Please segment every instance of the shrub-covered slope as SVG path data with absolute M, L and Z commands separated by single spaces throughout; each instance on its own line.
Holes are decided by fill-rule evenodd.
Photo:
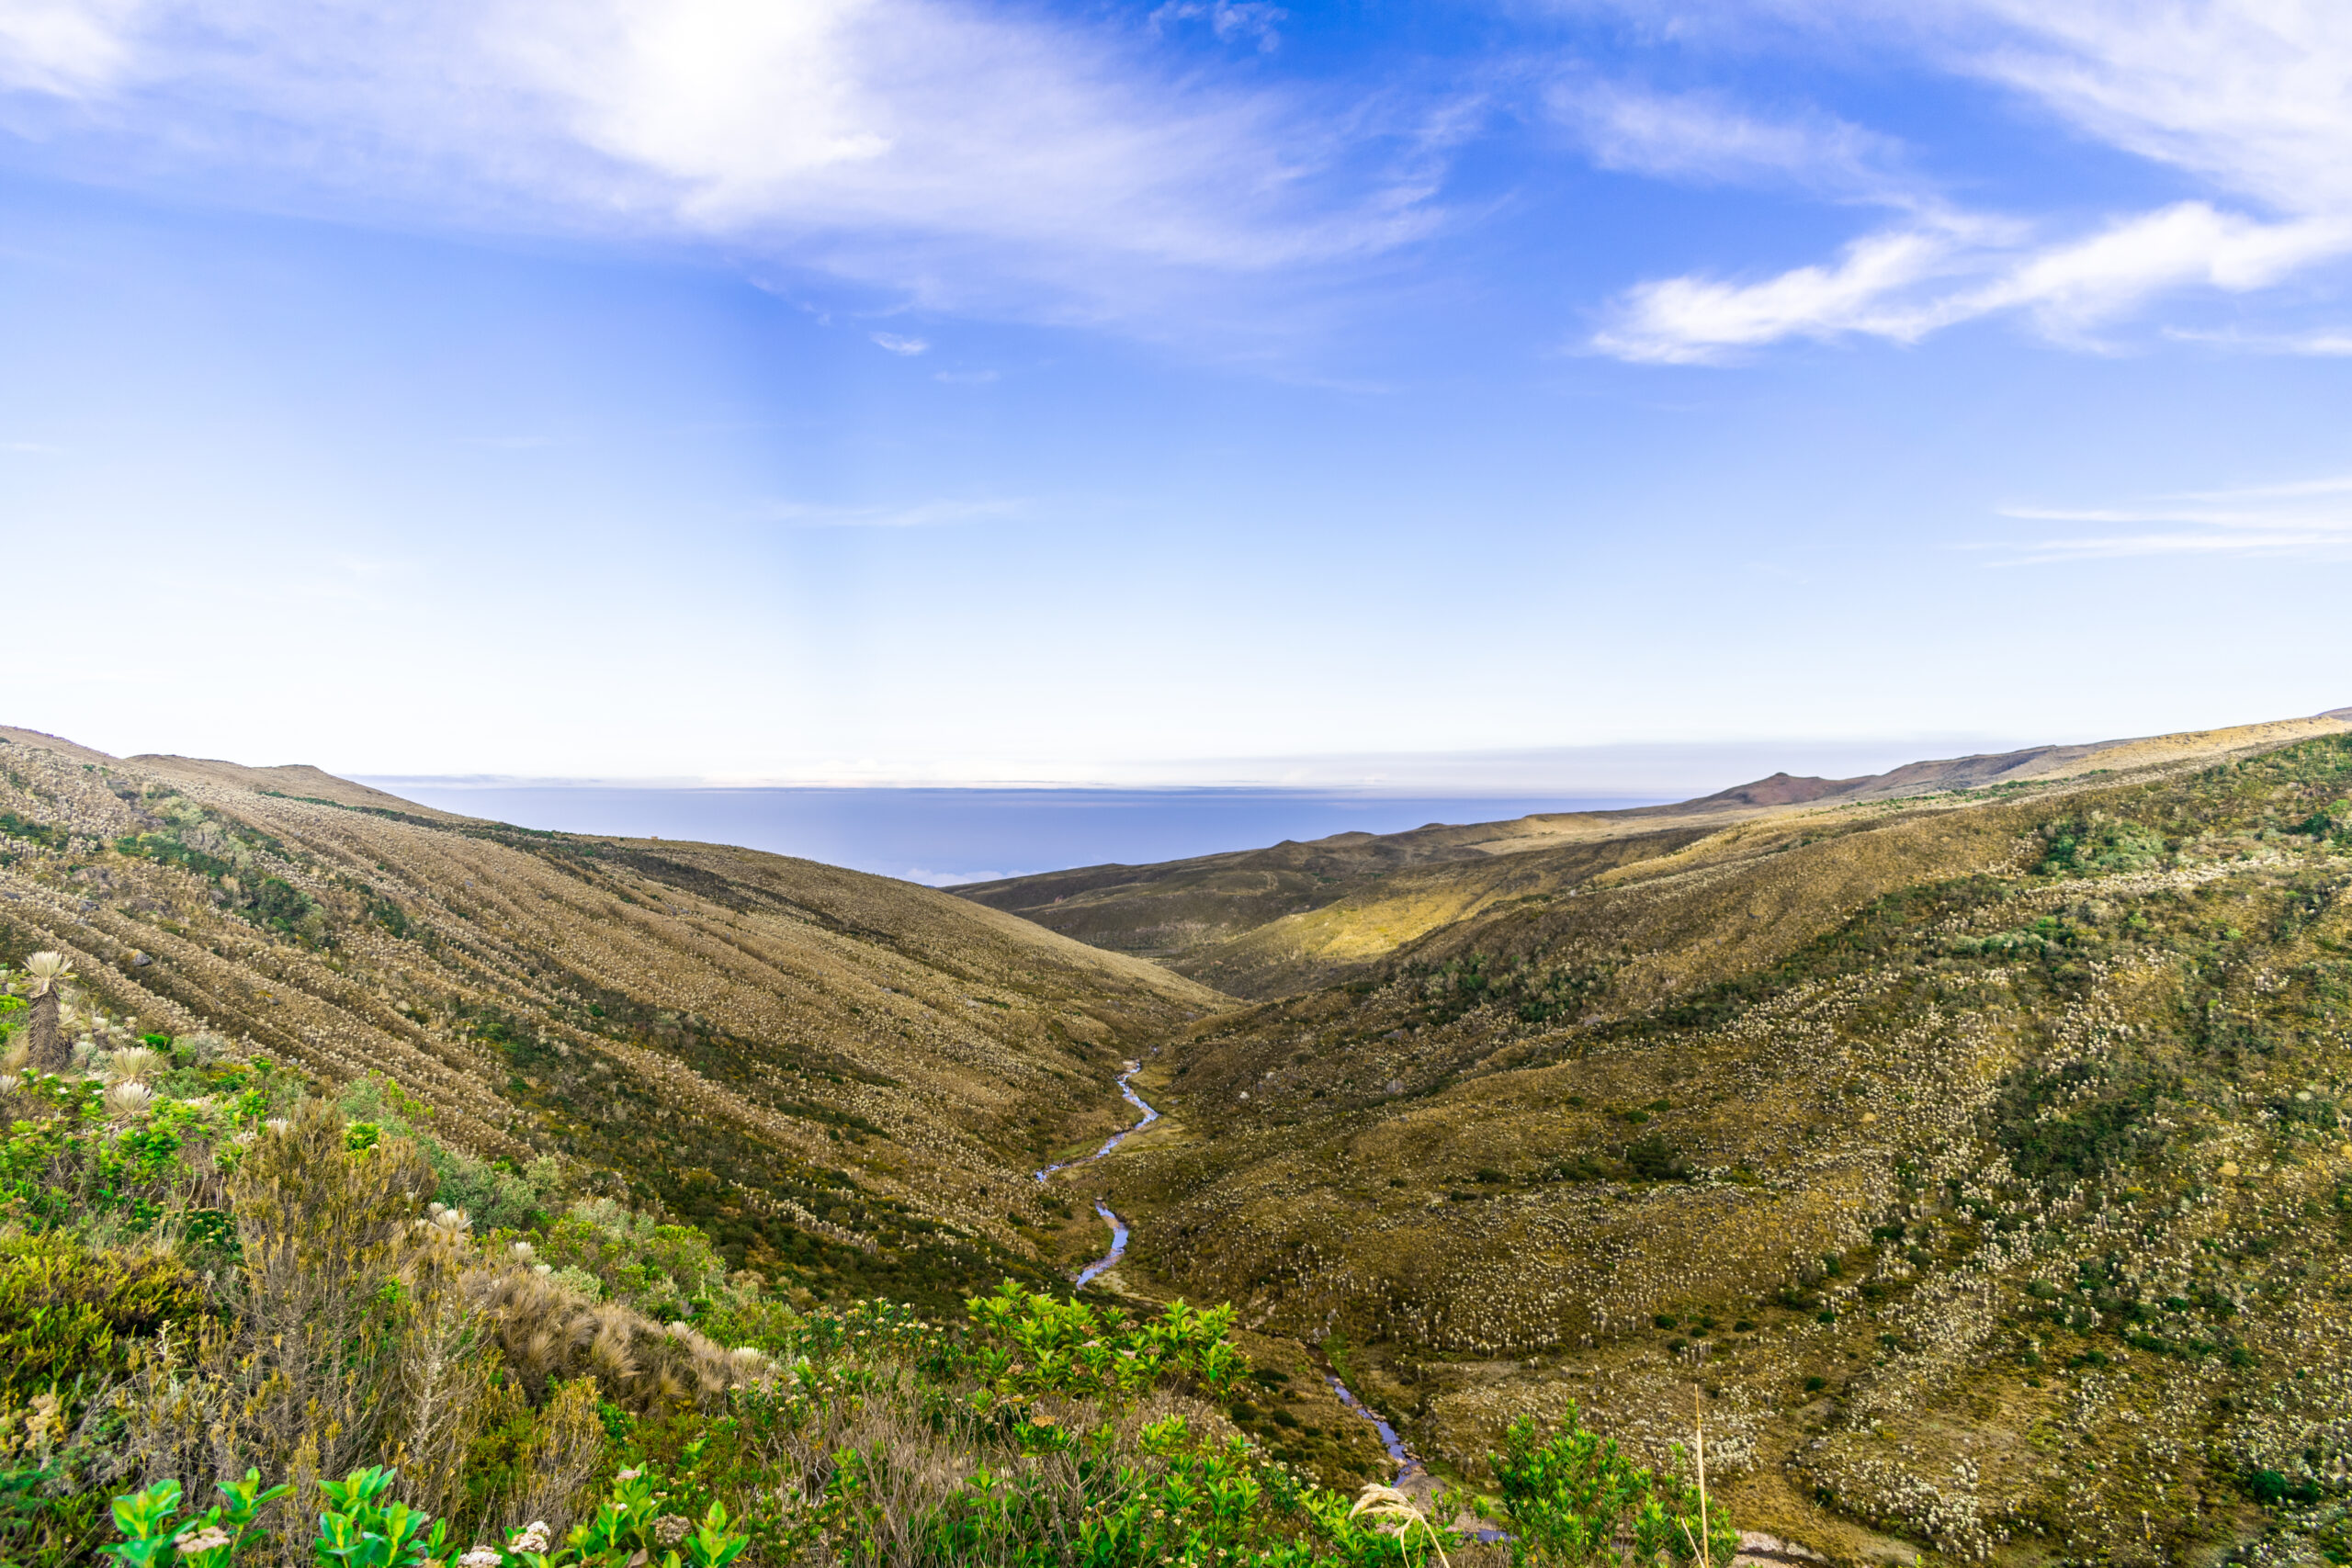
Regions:
M 2258 1530 L 2268 1508 L 2303 1521 L 2305 1548 L 2342 1553 L 2352 1393 L 2352 739 L 2335 735 L 2219 762 L 1798 810 L 1744 823 L 1536 897 L 1488 902 L 1333 987 L 1210 1021 L 1153 1060 L 1142 1081 L 1170 1122 L 1124 1157 L 1115 1199 L 1136 1225 L 1130 1275 L 1236 1302 L 1250 1325 L 1334 1341 L 1431 1454 L 1468 1466 L 1511 1409 L 1581 1404 L 1619 1438 L 1672 1434 L 1698 1382 L 1732 1441 L 1744 1517 L 1848 1555 L 1894 1550 L 1874 1529 L 1960 1555 L 2152 1562 Z
M 410 1117 L 450 1145 L 515 1165 L 560 1156 L 582 1190 L 662 1207 L 710 1231 L 729 1262 L 823 1294 L 888 1292 L 932 1303 L 1040 1263 L 1033 1229 L 1046 1218 L 1029 1169 L 1113 1123 L 1121 1057 L 1226 999 L 1152 964 L 1092 950 L 1005 915 L 910 885 L 734 848 L 535 832 L 432 812 L 308 769 L 250 769 L 171 758 L 117 759 L 29 731 L 0 729 L 0 961 L 55 949 L 74 961 L 85 998 L 67 1033 L 104 1045 L 140 1033 L 218 1034 L 337 1085 L 376 1074 Z

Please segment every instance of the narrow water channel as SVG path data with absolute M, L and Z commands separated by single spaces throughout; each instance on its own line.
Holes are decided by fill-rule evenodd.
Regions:
M 1141 1119 L 1132 1126 L 1112 1135 L 1095 1153 L 1081 1159 L 1049 1166 L 1034 1173 L 1040 1185 L 1057 1171 L 1096 1161 L 1109 1155 L 1128 1137 L 1159 1121 L 1160 1114 L 1136 1093 L 1130 1083 L 1141 1065 L 1128 1060 L 1117 1080 L 1123 1098 L 1141 1112 Z M 1080 1289 L 1123 1259 L 1131 1233 L 1123 1219 L 1098 1199 L 1093 1205 L 1095 1212 L 1112 1229 L 1112 1246 L 1107 1254 L 1086 1267 L 1077 1277 L 1076 1286 Z
M 1357 1416 L 1372 1423 L 1387 1455 L 1398 1469 L 1390 1484 L 1408 1491 L 1427 1490 L 1427 1469 L 1390 1423 L 1362 1402 L 1334 1371 L 1327 1370 L 1324 1376 L 1341 1404 Z M 1057 1171 L 1097 1161 L 1109 1155 L 1127 1138 L 1159 1120 L 1159 1113 L 1135 1091 L 1131 1081 L 1141 1065 L 1129 1060 L 1116 1081 L 1124 1099 L 1141 1111 L 1141 1121 L 1113 1135 L 1093 1155 L 1044 1168 L 1034 1174 L 1040 1185 Z M 1097 1214 L 1109 1225 L 1112 1233 L 1111 1250 L 1080 1271 L 1075 1281 L 1080 1290 L 1123 1259 L 1131 1234 L 1125 1221 L 1099 1199 L 1092 1204 Z

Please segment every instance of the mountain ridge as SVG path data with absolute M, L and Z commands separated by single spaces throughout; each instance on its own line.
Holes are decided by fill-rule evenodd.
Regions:
M 951 891 L 1108 949 L 1145 955 L 1233 994 L 1261 999 L 1331 980 L 1489 899 L 1551 896 L 1629 861 L 1675 852 L 1695 838 L 1793 813 L 1821 813 L 1954 792 L 2053 786 L 2098 772 L 2184 766 L 2226 752 L 2267 748 L 2352 728 L 2352 710 L 2334 710 L 2310 717 L 2083 744 L 2055 745 L 1913 762 L 1880 773 L 1837 781 L 1775 774 L 1683 802 L 1599 811 L 1541 813 L 1490 823 L 1433 825 L 1380 836 L 1358 832 L 1145 865 L 1097 865 L 958 886 Z

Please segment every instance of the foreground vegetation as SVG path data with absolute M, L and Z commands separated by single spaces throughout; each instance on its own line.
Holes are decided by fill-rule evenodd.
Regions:
M 1411 1563 L 1458 1541 L 1396 1494 L 1351 1500 L 1272 1460 L 1228 1419 L 1252 1376 L 1230 1336 L 1230 1309 L 1127 1313 L 1007 1282 L 945 1323 L 878 1299 L 802 1312 L 724 1261 L 700 1230 L 561 1190 L 556 1167 L 502 1170 L 415 1131 L 369 1080 L 330 1100 L 299 1075 L 203 1036 L 82 1050 L 69 1072 L 30 1071 L 21 1023 L 0 1089 L 12 1122 L 0 1160 L 0 1546 L 14 1563 L 86 1562 L 101 1548 L 130 1568 L 257 1562 L 522 1568 L 639 1564 L 1270 1564 Z M 1518 1432 L 1502 1472 L 1526 1561 L 1554 1561 L 1544 1544 L 1627 1536 L 1641 1559 L 1696 1563 L 1705 1539 L 1696 1491 L 1573 1430 L 1542 1441 Z M 1711 1560 L 1728 1561 L 1732 1538 L 1718 1508 Z

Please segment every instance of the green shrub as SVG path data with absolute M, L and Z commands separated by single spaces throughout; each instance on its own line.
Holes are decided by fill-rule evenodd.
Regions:
M 254 1526 L 259 1509 L 291 1491 L 284 1484 L 263 1491 L 257 1471 L 250 1471 L 240 1480 L 218 1483 L 224 1501 L 199 1514 L 180 1515 L 181 1486 L 176 1480 L 162 1480 L 140 1492 L 113 1499 L 111 1513 L 121 1540 L 98 1550 L 127 1568 L 230 1568 Z
M 201 1284 L 175 1259 L 153 1254 L 92 1249 L 73 1234 L 0 1235 L 0 1409 L 12 1409 L 36 1393 L 80 1386 L 90 1390 L 128 1371 L 134 1344 L 206 1310 Z
M 2154 868 L 2165 863 L 2169 853 L 2162 837 L 2144 826 L 2093 810 L 2082 816 L 2044 825 L 2041 832 L 2048 847 L 2037 870 L 2048 875 L 2082 875 L 2129 872 Z
M 662 1224 L 650 1215 L 628 1211 L 608 1198 L 579 1201 L 552 1224 L 537 1247 L 540 1258 L 558 1269 L 577 1268 L 596 1278 L 609 1296 L 662 1319 L 694 1317 L 723 1287 L 728 1269 L 705 1234 L 693 1226 Z
M 1631 1173 L 1638 1179 L 1652 1180 L 1689 1180 L 1693 1172 L 1682 1150 L 1661 1133 L 1654 1133 L 1628 1145 L 1625 1151 L 1625 1162 Z
M 1737 1549 L 1738 1533 L 1718 1506 L 1704 1506 L 1698 1487 L 1631 1462 L 1613 1444 L 1584 1428 L 1572 1404 L 1559 1427 L 1547 1436 L 1532 1418 L 1521 1417 L 1506 1431 L 1504 1450 L 1487 1456 L 1501 1495 L 1500 1517 L 1510 1534 L 1510 1550 L 1516 1568 L 1573 1568 L 1594 1562 L 1619 1562 L 1621 1540 L 1632 1543 L 1628 1563 L 1728 1564 Z

